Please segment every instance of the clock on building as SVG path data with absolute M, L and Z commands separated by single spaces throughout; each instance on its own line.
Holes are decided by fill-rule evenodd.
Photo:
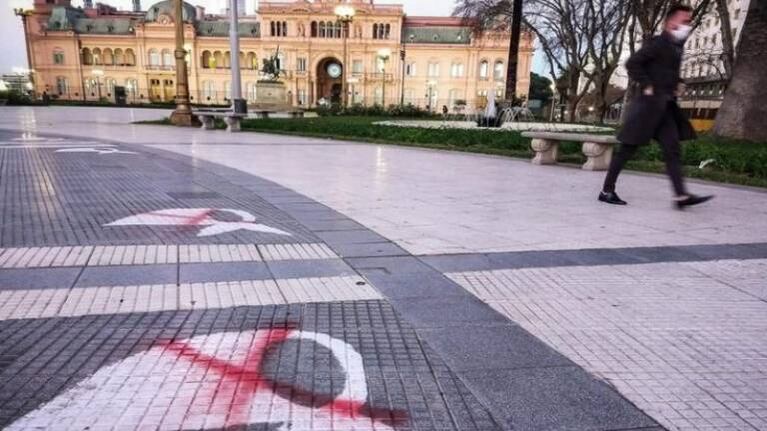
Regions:
M 328 65 L 326 69 L 328 74 L 331 78 L 335 79 L 340 77 L 342 73 L 342 68 L 340 64 L 336 63 L 332 63 Z

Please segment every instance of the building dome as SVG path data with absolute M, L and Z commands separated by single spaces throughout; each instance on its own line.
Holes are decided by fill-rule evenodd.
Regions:
M 145 17 L 145 22 L 157 22 L 159 17 L 163 15 L 166 15 L 172 18 L 174 17 L 174 0 L 165 0 L 152 5 L 147 11 Z M 193 22 L 196 18 L 196 8 L 184 1 L 182 6 L 183 14 L 183 20 L 186 22 Z

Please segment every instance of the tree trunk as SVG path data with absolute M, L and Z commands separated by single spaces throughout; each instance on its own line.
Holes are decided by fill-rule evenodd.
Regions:
M 767 0 L 752 0 L 742 31 L 732 80 L 725 94 L 724 100 L 717 116 L 714 131 L 716 135 L 747 140 L 767 142 L 767 129 L 763 122 L 767 115 L 767 63 L 767 57 L 764 53 L 767 46 Z
M 724 80 L 730 80 L 732 76 L 734 60 L 734 43 L 728 6 L 728 0 L 716 0 L 716 6 L 721 22 L 721 31 L 722 51 L 721 58 L 724 68 Z
M 511 36 L 507 66 L 505 97 L 506 100 L 513 102 L 516 96 L 517 78 L 517 73 L 521 33 L 522 5 L 522 0 L 514 0 L 512 13 Z

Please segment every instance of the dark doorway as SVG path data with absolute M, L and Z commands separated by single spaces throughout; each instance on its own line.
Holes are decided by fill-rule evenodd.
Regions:
M 318 103 L 322 99 L 331 103 L 341 103 L 343 70 L 343 66 L 341 62 L 335 58 L 330 57 L 323 60 L 318 64 L 317 77 L 317 95 L 316 99 Z

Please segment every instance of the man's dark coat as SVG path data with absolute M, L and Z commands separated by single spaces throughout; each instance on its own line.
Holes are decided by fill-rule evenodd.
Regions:
M 677 124 L 680 140 L 696 139 L 695 131 L 677 104 L 675 93 L 681 81 L 680 72 L 684 44 L 676 42 L 667 32 L 650 40 L 627 61 L 626 66 L 630 77 L 638 86 L 637 95 L 631 101 L 624 126 L 618 136 L 618 141 L 628 145 L 644 145 L 657 136 L 658 129 L 666 116 L 672 116 Z M 644 89 L 652 86 L 654 94 L 650 96 L 644 95 Z

